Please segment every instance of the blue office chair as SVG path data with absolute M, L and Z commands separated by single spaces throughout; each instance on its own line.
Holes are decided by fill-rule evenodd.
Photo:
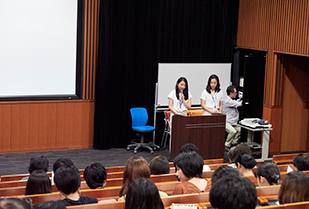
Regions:
M 157 146 L 150 142 L 145 143 L 144 134 L 146 133 L 153 132 L 155 129 L 155 127 L 146 125 L 146 124 L 148 120 L 148 114 L 146 109 L 141 107 L 134 107 L 136 108 L 131 108 L 130 111 L 132 119 L 132 129 L 137 132 L 140 133 L 141 137 L 140 142 L 134 142 L 134 140 L 131 141 L 132 144 L 130 144 L 127 146 L 127 150 L 130 150 L 131 147 L 135 147 L 134 149 L 134 153 L 136 154 L 138 149 L 141 148 L 145 148 L 149 149 L 151 153 L 153 153 Z

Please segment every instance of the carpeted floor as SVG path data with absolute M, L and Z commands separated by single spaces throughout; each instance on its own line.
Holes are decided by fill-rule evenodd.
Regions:
M 54 163 L 57 159 L 61 157 L 65 157 L 71 159 L 78 169 L 83 169 L 87 166 L 93 163 L 97 162 L 101 163 L 104 167 L 117 166 L 123 166 L 126 162 L 129 157 L 134 156 L 141 156 L 145 158 L 148 162 L 154 157 L 158 155 L 165 155 L 169 160 L 169 153 L 168 149 L 162 150 L 157 150 L 152 154 L 146 150 L 139 150 L 137 154 L 133 154 L 133 150 L 127 152 L 126 148 L 114 148 L 107 150 L 90 149 L 68 150 L 54 151 L 36 152 L 22 153 L 4 154 L 0 154 L 0 175 L 24 174 L 28 172 L 29 163 L 31 158 L 36 156 L 45 155 L 49 160 L 49 171 L 51 171 Z

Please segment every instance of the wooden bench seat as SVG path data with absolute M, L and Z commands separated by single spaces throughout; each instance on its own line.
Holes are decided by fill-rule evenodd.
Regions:
M 292 163 L 294 159 L 299 153 L 295 153 L 297 154 L 286 154 L 274 155 L 272 161 L 273 162 L 277 164 Z M 308 156 L 309 156 L 309 153 L 302 153 L 305 154 Z

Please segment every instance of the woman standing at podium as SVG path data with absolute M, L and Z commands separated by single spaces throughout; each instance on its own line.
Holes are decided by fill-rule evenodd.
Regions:
M 176 83 L 175 90 L 173 90 L 169 93 L 168 97 L 169 103 L 168 101 L 169 108 L 171 111 L 171 116 L 175 114 L 178 115 L 187 115 L 187 110 L 191 108 L 191 100 L 192 96 L 190 92 L 188 90 L 188 82 L 186 78 L 184 77 L 180 77 L 177 81 Z
M 203 109 L 203 111 L 202 115 L 210 115 L 216 113 L 220 113 L 222 112 L 223 104 L 223 99 L 222 92 L 220 88 L 220 84 L 219 79 L 217 75 L 214 74 L 209 77 L 207 87 L 206 85 L 206 89 L 204 89 L 201 95 L 201 105 Z

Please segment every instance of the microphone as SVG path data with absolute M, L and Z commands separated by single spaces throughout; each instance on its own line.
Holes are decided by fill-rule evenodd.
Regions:
M 183 90 L 181 90 L 179 97 L 180 109 L 183 103 L 181 97 L 182 93 L 183 95 Z

